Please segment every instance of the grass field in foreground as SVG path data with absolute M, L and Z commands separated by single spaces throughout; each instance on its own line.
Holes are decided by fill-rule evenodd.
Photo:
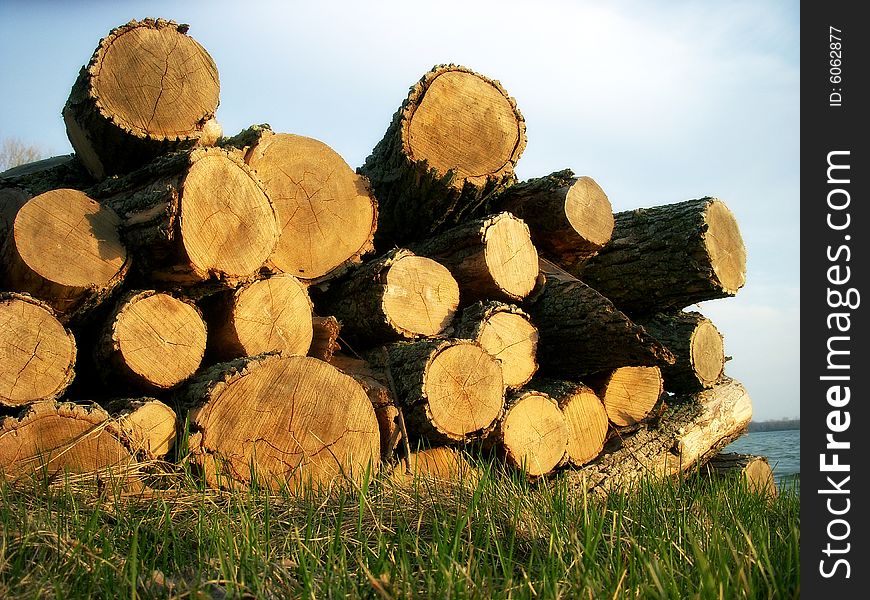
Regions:
M 425 482 L 403 488 L 377 476 L 359 487 L 299 498 L 260 491 L 222 492 L 201 489 L 189 475 L 175 475 L 170 490 L 130 497 L 69 481 L 60 486 L 0 484 L 0 598 L 534 598 L 791 598 L 799 596 L 799 499 L 796 489 L 785 489 L 772 501 L 751 493 L 737 480 L 713 481 L 695 476 L 682 481 L 648 483 L 606 498 L 570 493 L 561 478 L 535 485 L 485 466 L 483 480 L 472 486 Z

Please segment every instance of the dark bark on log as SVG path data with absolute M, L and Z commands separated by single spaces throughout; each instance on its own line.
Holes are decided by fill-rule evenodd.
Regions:
M 621 310 L 632 316 L 681 309 L 695 303 L 735 295 L 745 282 L 746 254 L 736 221 L 724 203 L 714 198 L 704 198 L 678 203 L 617 213 L 611 242 L 575 273 L 582 280 L 606 296 Z
M 561 377 L 575 378 L 624 366 L 657 366 L 674 362 L 674 356 L 659 342 L 615 307 L 609 300 L 587 285 L 545 261 L 541 261 L 542 275 L 540 285 L 524 306 L 539 331 L 538 355 L 541 371 Z

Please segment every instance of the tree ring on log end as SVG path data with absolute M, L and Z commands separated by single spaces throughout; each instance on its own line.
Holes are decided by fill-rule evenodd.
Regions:
M 268 197 L 250 174 L 227 157 L 222 150 L 198 150 L 203 154 L 195 159 L 184 180 L 181 201 L 180 225 L 183 243 L 192 266 L 199 276 L 206 278 L 212 274 L 241 278 L 249 277 L 263 265 L 273 251 L 277 237 L 277 227 L 275 214 Z
M 587 463 L 596 457 L 602 450 L 608 427 L 608 419 L 606 411 L 599 397 L 589 387 L 581 386 L 576 391 L 559 402 L 569 430 L 567 453 L 570 460 L 573 464 L 579 466 Z
M 76 345 L 72 334 L 40 303 L 27 297 L 0 297 L 0 370 L 0 405 L 15 406 L 43 399 L 52 399 L 60 396 L 72 380 L 76 354 Z
M 537 252 L 531 240 L 528 226 L 521 220 L 507 213 L 501 213 L 487 228 L 484 234 L 485 258 L 489 273 L 497 286 L 511 299 L 519 301 L 526 297 L 534 288 L 539 271 Z
M 236 293 L 233 312 L 234 330 L 244 355 L 251 356 L 266 352 L 277 350 L 286 355 L 305 354 L 309 351 L 313 336 L 313 329 L 311 305 L 306 289 L 296 278 L 289 275 L 277 275 L 270 278 L 254 282 L 244 287 Z
M 386 285 L 383 296 L 383 311 L 395 328 L 409 333 L 413 336 L 433 336 L 441 333 L 453 318 L 459 302 L 459 287 L 449 270 L 438 262 L 424 257 L 414 256 L 402 256 L 390 266 L 386 276 Z
M 746 270 L 746 252 L 736 219 L 733 214 L 724 203 L 718 200 L 713 200 L 707 209 L 705 215 L 707 230 L 704 236 L 706 246 L 715 275 L 724 291 L 733 295 L 745 284 Z
M 122 310 L 115 323 L 113 337 L 125 364 L 133 373 L 155 387 L 162 389 L 169 389 L 191 376 L 200 365 L 206 348 L 206 327 L 198 311 L 192 306 L 167 294 L 146 293 L 132 299 Z
M 663 381 L 660 368 L 656 366 L 651 367 L 637 366 L 619 367 L 613 371 L 607 380 L 604 389 L 597 394 L 602 398 L 609 420 L 616 426 L 626 426 L 633 425 L 645 418 L 655 405 L 663 391 Z
M 522 137 L 522 125 L 518 120 L 516 110 L 506 93 L 492 82 L 473 73 L 462 70 L 449 70 L 436 75 L 430 82 L 406 126 L 405 137 L 411 159 L 415 161 L 425 161 L 443 177 L 451 170 L 455 171 L 454 186 L 460 189 L 466 180 L 485 180 L 515 162 Z
M 602 188 L 591 178 L 587 176 L 582 176 L 571 186 L 565 198 L 565 214 L 570 224 L 579 235 L 591 245 L 598 247 L 602 247 L 610 241 L 614 227 L 614 220 L 611 203 Z
M 141 137 L 148 136 L 159 139 L 194 138 L 198 136 L 202 125 L 214 116 L 219 102 L 219 85 L 217 68 L 211 57 L 195 40 L 180 32 L 174 23 L 162 21 L 145 21 L 130 27 L 123 27 L 104 41 L 97 51 L 97 70 L 93 73 L 92 82 L 93 93 L 104 115 L 121 127 Z
M 504 399 L 504 388 L 502 370 L 498 361 L 476 344 L 470 342 L 459 343 L 448 346 L 430 358 L 423 381 L 423 392 L 428 402 L 427 410 L 432 424 L 440 433 L 454 440 L 463 441 L 477 432 L 483 432 L 489 429 L 502 412 Z
M 22 261 L 35 273 L 52 284 L 77 289 L 98 289 L 108 285 L 121 271 L 127 260 L 127 253 L 118 233 L 120 219 L 114 211 L 99 204 L 80 191 L 69 189 L 58 189 L 41 194 L 31 199 L 18 211 L 14 226 L 15 246 Z
M 556 402 L 543 393 L 535 392 L 526 392 L 513 407 L 509 408 L 501 425 L 502 441 L 508 459 L 515 467 L 523 469 L 530 477 L 543 475 L 554 469 L 564 457 L 568 442 L 568 428 L 565 419 Z
M 512 388 L 520 387 L 531 379 L 537 369 L 537 364 L 535 359 L 538 339 L 538 331 L 524 315 L 503 311 L 489 316 L 481 327 L 476 341 L 490 354 L 501 362 L 505 386 Z
M 691 362 L 700 381 L 704 387 L 710 387 L 721 377 L 724 366 L 724 347 L 721 334 L 710 321 L 706 320 L 700 322 L 691 339 Z

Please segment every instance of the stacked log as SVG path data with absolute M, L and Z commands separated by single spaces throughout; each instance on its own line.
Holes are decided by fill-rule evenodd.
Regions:
M 745 282 L 745 251 L 734 216 L 721 200 L 708 198 L 613 214 L 609 197 L 593 178 L 566 169 L 519 183 L 514 170 L 526 144 L 525 120 L 502 84 L 463 66 L 440 64 L 415 84 L 371 154 L 356 172 L 325 142 L 259 125 L 219 140 L 217 68 L 207 53 L 174 21 L 145 19 L 111 30 L 80 73 L 62 113 L 75 153 L 0 173 L 0 234 L 3 293 L 0 302 L 0 476 L 125 471 L 127 480 L 150 461 L 188 461 L 213 488 L 260 486 L 297 492 L 361 480 L 383 467 L 392 479 L 478 477 L 466 456 L 485 451 L 534 479 L 562 471 L 583 490 L 629 485 L 647 473 L 665 477 L 706 461 L 744 429 L 752 404 L 740 384 L 724 377 L 724 339 L 707 317 L 681 309 L 703 300 L 733 295 Z

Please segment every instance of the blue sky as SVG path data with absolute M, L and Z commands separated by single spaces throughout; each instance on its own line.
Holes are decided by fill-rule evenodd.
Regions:
M 752 395 L 756 420 L 799 416 L 799 2 L 778 1 L 468 2 L 230 2 L 52 2 L 5 0 L 0 6 L 0 90 L 0 137 L 15 137 L 55 155 L 71 152 L 60 114 L 77 74 L 108 30 L 133 18 L 161 17 L 191 24 L 189 33 L 214 57 L 221 79 L 221 103 L 216 116 L 228 134 L 254 123 L 270 123 L 275 130 L 311 136 L 329 144 L 354 167 L 360 165 L 382 135 L 410 86 L 434 64 L 451 62 L 465 65 L 502 82 L 527 120 L 528 146 L 516 169 L 523 180 L 564 168 L 592 177 L 605 189 L 616 211 L 707 196 L 720 197 L 736 215 L 747 247 L 749 280 L 735 298 L 712 301 L 693 307 L 711 318 L 726 338 L 727 374 L 742 381 Z

